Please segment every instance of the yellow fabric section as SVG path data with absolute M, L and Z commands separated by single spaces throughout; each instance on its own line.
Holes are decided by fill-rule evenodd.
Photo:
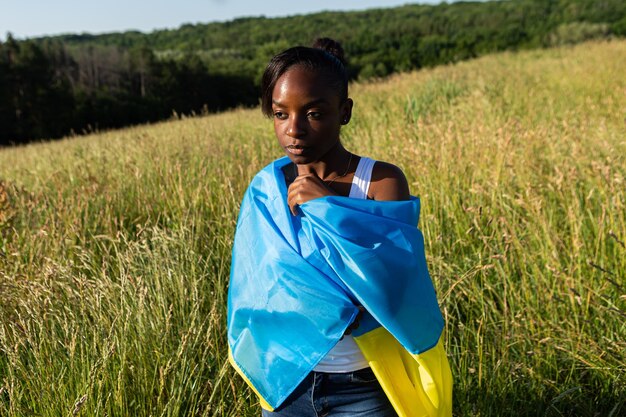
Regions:
M 441 338 L 435 347 L 423 353 L 417 355 L 409 353 L 386 329 L 380 327 L 374 330 L 354 338 L 368 362 L 399 417 L 452 417 L 452 376 Z
M 257 396 L 259 400 L 260 404 L 262 408 L 268 411 L 275 411 L 263 398 L 255 388 L 251 382 L 238 366 L 234 360 L 231 350 L 229 348 L 228 353 L 228 357 L 229 361 L 233 367 L 237 372 L 254 392 Z
M 421 354 L 410 354 L 383 326 L 355 338 L 354 339 L 364 355 L 399 417 L 452 417 L 452 377 L 448 361 L 441 338 L 435 347 Z M 262 408 L 269 411 L 273 411 L 272 407 L 264 400 L 235 362 L 229 348 L 229 361 L 234 368 L 255 393 L 259 399 Z

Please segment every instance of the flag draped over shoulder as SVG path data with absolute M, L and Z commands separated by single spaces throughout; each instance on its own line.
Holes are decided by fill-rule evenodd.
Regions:
M 300 206 L 301 214 L 292 216 L 287 203 L 287 189 L 281 168 L 290 161 L 285 157 L 271 163 L 255 176 L 245 194 L 241 207 L 233 248 L 228 303 L 228 339 L 230 360 L 267 406 L 277 408 L 339 340 L 358 313 L 358 304 L 366 308 L 367 314 L 352 334 L 380 379 L 386 371 L 376 370 L 375 355 L 394 356 L 401 362 L 402 356 L 397 351 L 415 358 L 434 351 L 440 339 L 443 322 L 425 260 L 422 234 L 416 227 L 419 215 L 419 200 L 413 196 L 409 201 L 374 201 L 330 196 L 312 200 Z M 417 365 L 413 377 L 407 372 L 406 384 L 415 384 L 421 372 L 428 371 L 425 393 L 435 407 L 452 388 L 441 388 L 439 379 L 450 379 L 445 354 L 435 361 L 444 361 L 443 368 L 433 362 Z M 394 381 L 382 384 L 385 391 L 405 389 L 391 386 L 403 380 L 391 376 Z

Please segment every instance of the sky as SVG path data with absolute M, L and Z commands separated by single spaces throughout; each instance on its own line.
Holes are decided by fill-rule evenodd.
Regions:
M 206 23 L 214 21 L 225 21 L 244 16 L 262 16 L 270 17 L 303 14 L 328 10 L 361 10 L 373 8 L 393 7 L 409 3 L 436 4 L 440 0 L 320 0 L 312 1 L 256 0 L 58 0 L 0 0 L 0 39 L 4 40 L 9 32 L 16 38 L 21 39 L 46 35 L 55 35 L 65 33 L 100 33 L 136 30 L 147 32 L 157 29 L 174 29 L 185 23 Z

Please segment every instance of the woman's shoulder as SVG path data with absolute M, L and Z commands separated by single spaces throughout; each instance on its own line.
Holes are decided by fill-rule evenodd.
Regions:
M 376 161 L 373 167 L 369 192 L 371 199 L 383 201 L 404 200 L 408 200 L 410 197 L 408 182 L 404 173 L 399 167 L 391 163 L 380 161 Z

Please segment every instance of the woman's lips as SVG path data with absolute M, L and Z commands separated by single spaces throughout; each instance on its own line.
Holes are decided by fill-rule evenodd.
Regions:
M 288 152 L 294 155 L 303 155 L 309 152 L 310 148 L 311 147 L 307 147 L 290 145 L 285 147 Z

